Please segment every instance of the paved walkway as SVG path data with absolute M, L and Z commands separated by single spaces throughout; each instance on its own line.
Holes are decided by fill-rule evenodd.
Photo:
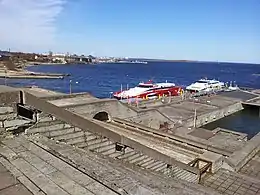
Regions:
M 260 195 L 260 181 L 256 179 L 252 178 L 248 178 L 239 174 L 235 173 L 229 171 L 224 169 L 220 169 L 216 174 L 208 176 L 208 177 L 204 179 L 204 185 L 213 189 L 223 194 L 232 195 Z
M 33 194 L 17 180 L 16 179 L 0 162 L 0 195 L 31 195 Z

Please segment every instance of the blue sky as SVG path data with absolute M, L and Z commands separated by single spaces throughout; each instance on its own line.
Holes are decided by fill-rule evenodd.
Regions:
M 55 52 L 72 52 L 80 54 L 91 54 L 101 56 L 119 56 L 173 59 L 205 60 L 260 63 L 260 0 L 196 0 L 129 0 L 131 1 L 118 0 L 27 0 L 28 5 L 22 5 L 15 10 L 22 9 L 20 16 L 16 23 L 22 23 L 21 28 L 15 30 L 19 32 L 26 27 L 29 29 L 22 31 L 16 41 L 8 40 L 8 35 L 2 43 L 0 37 L 0 47 L 2 45 L 17 49 L 22 49 L 41 52 L 51 50 Z M 1 0 L 6 3 L 4 8 L 0 1 L 0 18 L 10 14 L 10 5 L 8 11 L 8 2 L 19 4 L 20 0 Z M 34 25 L 25 24 L 26 21 L 33 20 L 34 16 L 38 16 L 38 20 L 33 22 Z M 6 15 L 1 15 L 5 9 Z M 21 16 L 26 18 L 21 22 Z M 26 13 L 33 13 L 27 17 Z M 42 4 L 39 9 L 38 4 Z

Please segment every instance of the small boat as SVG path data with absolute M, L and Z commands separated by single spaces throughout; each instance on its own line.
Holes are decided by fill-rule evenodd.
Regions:
M 113 96 L 114 98 L 119 99 L 141 98 L 144 99 L 153 99 L 157 97 L 168 96 L 177 96 L 183 92 L 182 88 L 178 86 L 177 86 L 173 83 L 167 83 L 169 82 L 161 83 L 154 83 L 150 80 L 147 82 L 143 82 L 139 83 L 136 87 L 131 88 L 127 90 L 122 90 L 114 93 Z
M 197 81 L 186 87 L 186 91 L 193 92 L 211 92 L 211 91 L 223 89 L 225 87 L 225 83 L 214 79 L 201 79 Z

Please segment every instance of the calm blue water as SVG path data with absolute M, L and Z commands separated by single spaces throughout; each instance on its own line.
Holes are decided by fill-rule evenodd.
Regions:
M 20 86 L 37 85 L 37 86 L 49 89 L 69 93 L 69 80 L 73 79 L 73 84 L 72 88 L 73 92 L 85 92 L 87 91 L 98 97 L 109 97 L 110 92 L 119 91 L 121 84 L 126 88 L 127 84 L 131 87 L 135 86 L 141 81 L 146 81 L 150 79 L 154 80 L 156 82 L 164 82 L 165 80 L 176 83 L 178 85 L 185 86 L 198 79 L 205 77 L 218 79 L 225 82 L 234 81 L 240 86 L 254 88 L 260 88 L 260 76 L 256 76 L 255 74 L 260 74 L 260 65 L 246 64 L 239 64 L 223 63 L 219 64 L 215 63 L 195 63 L 151 62 L 148 64 L 110 64 L 88 65 L 55 65 L 33 66 L 28 68 L 28 70 L 41 72 L 62 73 L 71 74 L 71 77 L 61 80 L 7 80 L 7 85 Z M 260 122 L 258 112 L 243 111 L 221 120 L 212 123 L 207 126 L 208 129 L 213 129 L 219 127 L 235 130 L 236 131 L 248 133 L 250 138 L 251 137 L 260 131 Z M 4 80 L 0 80 L 0 84 L 4 84 Z
M 64 73 L 70 73 L 72 76 L 63 80 L 9 80 L 6 82 L 10 85 L 20 86 L 23 85 L 36 85 L 40 87 L 56 90 L 69 93 L 69 80 L 73 79 L 73 86 L 72 88 L 73 92 L 83 92 L 87 91 L 98 97 L 109 97 L 109 93 L 120 90 L 121 83 L 125 89 L 127 84 L 131 87 L 135 86 L 141 81 L 146 81 L 150 79 L 154 80 L 156 82 L 164 82 L 165 80 L 176 83 L 178 85 L 185 86 L 198 79 L 205 77 L 219 79 L 226 82 L 229 81 L 236 81 L 237 85 L 255 88 L 260 88 L 260 77 L 253 74 L 260 73 L 260 65 L 223 63 L 219 64 L 215 63 L 190 63 L 182 62 L 184 63 L 168 62 L 151 62 L 148 64 L 109 64 L 87 65 L 45 65 L 28 67 L 28 70 L 41 72 Z M 3 85 L 3 80 L 0 81 Z

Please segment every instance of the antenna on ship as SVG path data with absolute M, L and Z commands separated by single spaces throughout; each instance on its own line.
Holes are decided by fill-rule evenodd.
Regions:
M 123 88 L 121 83 L 121 85 L 121 101 L 122 99 L 122 94 Z

